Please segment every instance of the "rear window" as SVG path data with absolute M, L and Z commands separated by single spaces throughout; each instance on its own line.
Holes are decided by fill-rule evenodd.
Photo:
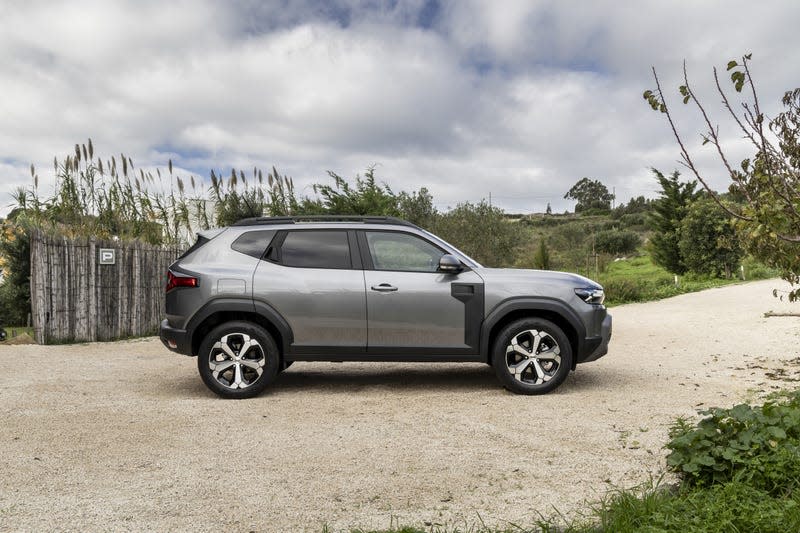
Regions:
M 352 268 L 349 243 L 346 231 L 337 231 L 325 230 L 319 231 L 307 230 L 305 231 L 289 231 L 281 247 L 280 262 L 286 266 L 309 268 L 347 269 Z

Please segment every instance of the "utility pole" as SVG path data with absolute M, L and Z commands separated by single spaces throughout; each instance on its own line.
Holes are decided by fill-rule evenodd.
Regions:
M 489 195 L 489 203 L 490 209 L 492 206 L 492 194 L 490 190 Z
M 612 210 L 615 209 L 615 198 L 616 200 L 615 186 L 613 186 L 612 189 Z

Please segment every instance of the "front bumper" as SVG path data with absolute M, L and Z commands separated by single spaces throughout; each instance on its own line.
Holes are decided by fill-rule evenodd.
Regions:
M 176 329 L 171 327 L 167 319 L 164 319 L 161 323 L 159 332 L 159 336 L 163 344 L 172 351 L 186 355 L 192 355 L 191 344 L 191 338 L 185 330 Z
M 608 347 L 612 334 L 612 318 L 610 314 L 607 314 L 603 321 L 601 328 L 601 333 L 598 346 L 586 356 L 577 362 L 580 363 L 592 362 L 606 355 L 608 351 Z

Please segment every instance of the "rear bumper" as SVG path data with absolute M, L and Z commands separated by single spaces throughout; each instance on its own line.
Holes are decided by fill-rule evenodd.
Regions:
M 159 333 L 160 341 L 169 349 L 174 352 L 186 355 L 192 355 L 191 344 L 191 338 L 185 330 L 176 329 L 171 327 L 167 319 L 164 319 L 161 323 Z
M 601 328 L 601 336 L 586 340 L 586 345 L 589 346 L 595 345 L 594 349 L 590 349 L 586 355 L 578 360 L 578 363 L 584 363 L 594 361 L 606 355 L 608 351 L 608 347 L 612 334 L 612 316 L 607 314 L 603 321 Z

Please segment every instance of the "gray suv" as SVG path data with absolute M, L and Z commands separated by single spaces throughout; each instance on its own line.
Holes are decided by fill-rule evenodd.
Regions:
M 606 353 L 611 334 L 611 316 L 606 313 L 603 288 L 587 278 L 562 272 L 486 268 L 438 237 L 410 223 L 392 217 L 276 217 L 243 220 L 229 227 L 200 233 L 197 242 L 168 269 L 166 291 L 166 319 L 161 323 L 160 338 L 171 351 L 198 357 L 199 376 L 214 393 L 231 399 L 257 396 L 293 361 L 385 361 L 480 362 L 492 365 L 500 382 L 509 390 L 523 394 L 542 394 L 557 388 L 577 364 L 596 360 Z

